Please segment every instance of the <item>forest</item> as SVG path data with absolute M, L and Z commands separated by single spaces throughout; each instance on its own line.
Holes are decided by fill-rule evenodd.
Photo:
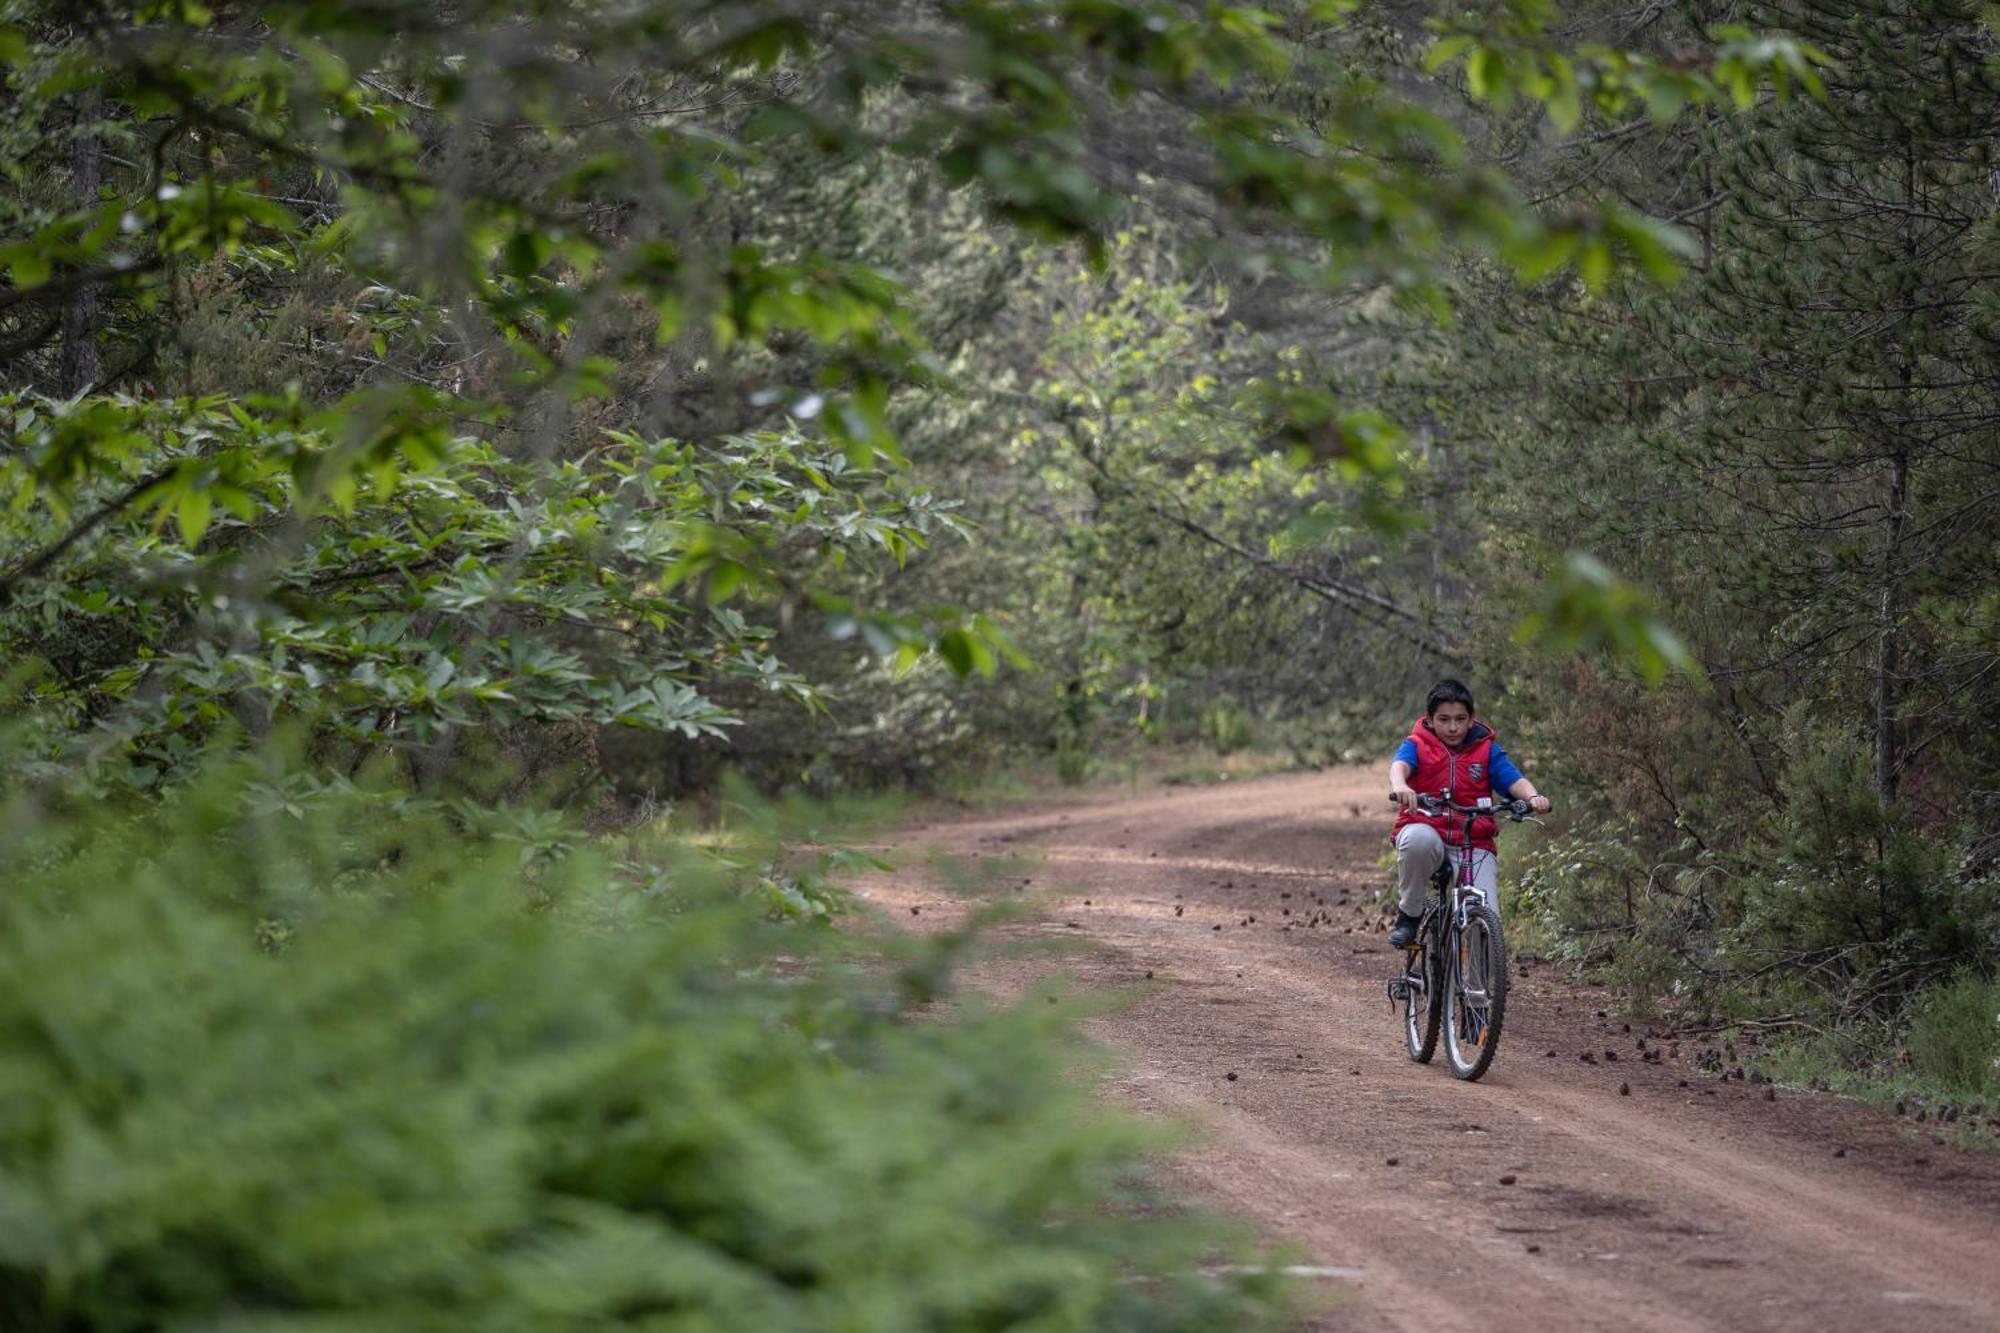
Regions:
M 0 1324 L 11 1330 L 1283 1328 L 1295 1299 L 1245 1231 L 1156 1196 L 1154 1128 L 1095 1112 L 1067 1007 L 988 1005 L 953 980 L 978 931 L 907 937 L 862 927 L 851 890 L 901 801 L 964 802 L 1010 784 L 1084 793 L 1200 755 L 1304 772 L 1386 761 L 1436 678 L 1461 677 L 1557 806 L 1549 831 L 1510 850 L 1506 890 L 1514 947 L 1648 1018 L 1760 1035 L 1774 1076 L 1859 1097 L 2000 1109 L 2000 707 L 2000 40 L 1987 7 L 1953 0 L 1473 0 L 532 0 L 0 0 L 0 867 Z

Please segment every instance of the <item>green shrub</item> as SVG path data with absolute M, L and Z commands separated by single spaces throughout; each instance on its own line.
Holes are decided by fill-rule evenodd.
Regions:
M 1784 805 L 1777 821 L 1778 844 L 1736 857 L 1740 894 L 1721 940 L 1723 962 L 1730 971 L 1758 979 L 1758 989 L 1770 1006 L 1827 1008 L 1842 1020 L 1864 1013 L 1877 1020 L 1898 1020 L 1910 998 L 1971 962 L 1988 956 L 2000 923 L 1989 880 L 1977 873 L 1975 860 L 1943 830 L 1920 827 L 1882 801 L 1874 789 L 1870 753 L 1861 736 L 1796 726 L 1783 776 Z
M 2000 984 L 1967 972 L 1928 992 L 1916 1005 L 1906 1043 L 1912 1070 L 1931 1079 L 1951 1093 L 1975 1097 L 2000 1095 Z
M 1620 816 L 1595 792 L 1566 809 L 1557 833 L 1519 839 L 1505 859 L 1516 879 L 1517 915 L 1537 922 L 1555 956 L 1587 966 L 1598 978 L 1627 990 L 1641 1004 L 1663 1000 L 1696 1013 L 1801 1017 L 1829 1029 L 1862 1020 L 1872 1029 L 1900 1031 L 1915 996 L 1992 954 L 2000 939 L 2000 887 L 1979 829 L 1926 825 L 1883 803 L 1873 786 L 1872 759 L 1865 737 L 1810 724 L 1802 708 L 1789 730 L 1776 801 L 1745 801 L 1739 789 L 1724 789 L 1733 823 L 1693 814 L 1717 798 L 1695 786 L 1679 794 L 1674 822 L 1664 827 Z
M 1225 756 L 1247 748 L 1255 742 L 1255 732 L 1253 720 L 1247 712 L 1231 703 L 1223 702 L 1212 705 L 1203 712 L 1200 731 L 1201 739 L 1218 754 Z
M 523 857 L 517 844 L 476 840 L 390 793 L 273 803 L 254 796 L 261 780 L 241 771 L 206 780 L 146 814 L 14 801 L 0 811 L 0 992 L 0 1325 L 13 1333 L 122 1333 L 162 1328 L 261 1331 L 749 1330 L 1228 1329 L 1262 1326 L 1275 1312 L 1273 1279 L 1202 1277 L 1214 1231 L 1113 1207 L 1147 1141 L 1071 1086 L 1078 1053 L 1048 1005 L 909 1022 L 939 969 L 935 944 L 860 956 L 849 935 L 771 923 L 697 861 L 630 877 L 585 844 L 563 855 Z
M 1057 740 L 1054 752 L 1054 766 L 1058 780 L 1066 786 L 1077 786 L 1087 781 L 1096 770 L 1096 758 L 1086 738 L 1073 735 L 1062 735 Z

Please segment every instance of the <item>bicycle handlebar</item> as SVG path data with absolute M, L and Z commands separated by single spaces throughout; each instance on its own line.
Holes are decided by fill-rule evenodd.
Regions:
M 1416 802 L 1419 807 L 1432 814 L 1454 813 L 1477 816 L 1506 817 L 1512 822 L 1541 822 L 1531 819 L 1531 803 L 1526 800 L 1490 800 L 1488 804 L 1467 806 L 1423 793 L 1415 793 Z M 1388 798 L 1392 804 L 1400 804 L 1395 794 L 1391 793 Z

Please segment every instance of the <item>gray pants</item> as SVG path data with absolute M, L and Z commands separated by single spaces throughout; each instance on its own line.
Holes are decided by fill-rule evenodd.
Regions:
M 1430 896 L 1430 878 L 1448 854 L 1447 846 L 1436 830 L 1425 824 L 1410 824 L 1396 836 L 1400 911 L 1412 916 L 1420 916 Z M 1474 882 L 1497 913 L 1497 859 L 1492 852 L 1472 848 Z M 1457 869 L 1456 858 L 1467 854 L 1455 848 L 1449 850 L 1454 857 L 1454 874 Z

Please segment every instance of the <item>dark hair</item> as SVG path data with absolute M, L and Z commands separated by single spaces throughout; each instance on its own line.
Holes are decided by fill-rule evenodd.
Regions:
M 1432 687 L 1426 699 L 1425 714 L 1427 718 L 1433 716 L 1440 706 L 1447 703 L 1463 703 L 1470 712 L 1475 710 L 1474 698 L 1468 687 L 1456 679 L 1448 678 L 1439 681 Z

